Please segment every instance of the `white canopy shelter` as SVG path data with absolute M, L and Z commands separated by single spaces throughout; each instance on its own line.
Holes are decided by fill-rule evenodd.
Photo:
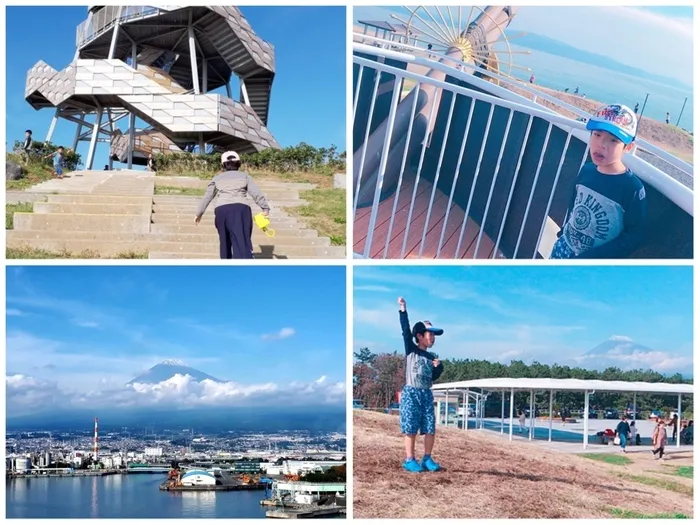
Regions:
M 535 391 L 549 391 L 549 435 L 548 440 L 552 442 L 552 408 L 554 391 L 577 391 L 584 392 L 585 399 L 584 410 L 583 448 L 586 449 L 588 444 L 589 414 L 589 396 L 597 391 L 614 392 L 630 392 L 634 393 L 633 410 L 633 419 L 636 419 L 636 401 L 637 393 L 648 393 L 672 395 L 678 395 L 678 411 L 676 448 L 680 447 L 681 395 L 693 395 L 693 384 L 682 384 L 612 381 L 568 379 L 536 378 L 490 378 L 437 384 L 432 387 L 436 400 L 440 400 L 442 395 L 446 398 L 451 393 L 463 393 L 466 406 L 470 397 L 474 397 L 479 401 L 483 400 L 484 391 L 501 391 L 501 433 L 504 432 L 505 393 L 510 390 L 510 410 L 509 441 L 513 438 L 514 397 L 515 391 L 530 391 L 530 419 L 529 440 L 534 439 L 534 420 L 535 410 L 534 395 Z M 468 429 L 468 408 L 465 412 L 464 430 Z M 482 410 L 477 410 L 477 418 L 481 415 L 483 429 L 483 403 L 481 403 Z M 447 424 L 447 413 L 445 413 L 445 424 Z

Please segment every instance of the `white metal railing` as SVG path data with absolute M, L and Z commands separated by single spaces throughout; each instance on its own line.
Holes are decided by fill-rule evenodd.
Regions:
M 83 22 L 77 27 L 76 34 L 76 47 L 79 49 L 110 29 L 118 22 L 122 22 L 138 18 L 142 18 L 159 14 L 160 10 L 159 7 L 149 6 L 106 6 L 90 15 L 88 19 Z
M 474 67 L 455 58 L 432 53 L 423 48 L 400 42 L 392 41 L 358 33 L 354 33 L 354 37 L 361 41 L 355 43 L 355 50 L 377 54 L 377 48 L 396 51 L 430 60 L 428 66 L 432 67 L 435 62 L 428 57 L 432 56 L 451 63 L 462 71 L 469 74 L 469 81 L 502 97 L 511 99 L 510 94 L 516 95 L 522 103 L 533 104 L 555 114 L 556 111 L 537 102 L 538 99 L 545 100 L 558 107 L 587 120 L 591 115 L 583 110 L 543 91 L 539 87 L 511 77 L 485 70 L 479 68 L 478 73 L 531 94 L 534 98 L 532 101 L 507 89 L 498 86 L 472 75 Z M 640 148 L 650 153 L 692 177 L 694 173 L 694 166 L 639 137 L 634 140 Z M 374 45 L 363 44 L 365 39 L 373 41 Z M 364 47 L 372 51 L 363 51 Z M 451 69 L 451 75 L 456 76 Z M 636 147 L 633 154 L 637 152 Z
M 495 107 L 509 109 L 508 121 L 502 140 L 495 169 L 491 175 L 491 183 L 473 257 L 478 255 L 506 141 L 509 134 L 513 115 L 516 111 L 529 115 L 528 123 L 505 207 L 491 257 L 497 256 L 534 116 L 540 117 L 549 123 L 513 255 L 517 256 L 540 175 L 545 153 L 548 149 L 552 128 L 557 127 L 568 133 L 539 229 L 539 233 L 532 257 L 536 257 L 547 223 L 555 191 L 572 135 L 587 145 L 590 136 L 582 122 L 568 118 L 534 104 L 526 98 L 449 66 L 421 57 L 361 44 L 353 44 L 355 52 L 426 66 L 465 80 L 480 87 L 503 96 L 502 98 L 445 82 L 354 55 L 353 60 L 359 67 L 357 83 L 353 95 L 353 123 L 356 117 L 360 87 L 367 70 L 373 75 L 374 83 L 359 163 L 355 163 L 356 180 L 354 186 L 353 216 L 356 222 L 359 196 L 365 165 L 370 129 L 374 114 L 381 72 L 394 77 L 394 84 L 379 165 L 362 257 L 370 257 L 375 248 L 373 241 L 380 200 L 401 92 L 406 79 L 416 83 L 415 90 L 419 91 L 422 84 L 453 93 L 426 216 L 422 232 L 418 257 L 423 254 L 439 179 L 455 103 L 458 97 L 466 97 L 472 100 L 453 180 L 435 257 L 440 255 L 471 123 L 475 102 L 480 101 L 490 105 L 489 117 L 481 140 L 480 151 L 460 231 L 455 257 L 459 256 L 478 178 L 482 175 L 480 169 Z M 645 183 L 653 186 L 692 217 L 693 211 L 693 191 L 638 157 L 627 155 L 625 161 Z M 414 96 L 395 196 L 382 257 L 387 257 L 403 180 L 418 97 Z M 431 130 L 428 125 L 423 140 L 401 250 L 400 258 L 405 258 L 418 186 Z M 433 122 L 438 96 L 434 96 L 428 123 Z M 588 156 L 588 145 L 580 162 L 582 166 Z

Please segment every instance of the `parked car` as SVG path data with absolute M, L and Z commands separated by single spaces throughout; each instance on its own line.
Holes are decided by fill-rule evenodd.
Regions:
M 364 404 L 361 400 L 355 399 L 353 401 L 353 409 L 357 409 L 361 410 L 365 408 Z
M 649 419 L 663 418 L 663 412 L 659 410 L 652 410 L 649 416 Z
M 606 408 L 604 412 L 604 418 L 607 419 L 619 419 L 619 415 L 617 410 L 613 408 Z

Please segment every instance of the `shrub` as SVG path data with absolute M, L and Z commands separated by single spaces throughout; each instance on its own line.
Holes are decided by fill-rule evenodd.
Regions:
M 50 153 L 54 153 L 58 148 L 58 145 L 48 142 L 33 141 L 28 156 L 29 163 L 48 165 L 52 165 L 52 159 L 47 157 Z M 74 151 L 70 151 L 64 145 L 64 167 L 69 171 L 74 171 L 79 167 L 83 165 L 80 155 Z M 20 154 L 22 150 L 23 141 L 15 141 L 13 149 L 15 153 Z
M 241 154 L 243 169 L 266 170 L 282 173 L 293 172 L 310 172 L 330 175 L 336 172 L 345 171 L 345 152 L 338 153 L 338 149 L 334 144 L 327 148 L 316 148 L 305 143 L 299 145 L 287 147 L 280 150 L 271 148 L 255 153 Z M 182 153 L 155 154 L 156 170 L 161 171 L 182 173 L 187 172 L 209 172 L 214 173 L 220 170 L 220 153 L 206 154 Z

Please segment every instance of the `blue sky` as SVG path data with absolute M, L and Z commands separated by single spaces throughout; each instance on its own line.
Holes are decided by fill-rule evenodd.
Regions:
M 334 143 L 343 152 L 346 142 L 345 58 L 346 54 L 345 7 L 241 7 L 242 12 L 258 36 L 274 45 L 276 54 L 276 74 L 272 90 L 268 128 L 283 147 L 305 142 L 318 147 L 327 147 Z M 66 67 L 74 57 L 76 27 L 87 18 L 87 7 L 7 7 L 7 67 L 6 71 L 7 101 L 6 125 L 8 146 L 23 138 L 25 129 L 32 128 L 36 140 L 44 140 L 54 113 L 53 109 L 34 110 L 23 100 L 27 71 L 41 59 L 59 71 Z M 54 143 L 72 146 L 76 125 L 64 120 L 58 123 L 53 139 Z M 98 144 L 94 167 L 100 168 L 107 164 L 108 148 L 106 144 Z M 77 151 L 86 158 L 89 144 L 81 141 Z M 232 83 L 234 99 L 238 97 L 238 81 Z M 225 95 L 225 87 L 213 92 Z M 120 125 L 124 130 L 127 124 L 121 121 Z M 137 127 L 145 125 L 137 119 Z
M 28 395 L 26 388 L 57 390 L 70 397 L 97 391 L 96 399 L 110 390 L 122 393 L 125 383 L 164 359 L 178 359 L 221 380 L 231 382 L 237 390 L 263 397 L 269 392 L 277 394 L 295 384 L 294 391 L 310 388 L 320 398 L 339 396 L 340 384 L 345 383 L 345 304 L 345 267 L 252 267 L 186 267 L 34 266 L 7 268 L 7 374 L 23 376 L 24 396 Z M 197 385 L 179 385 L 180 394 L 199 392 Z
M 429 320 L 445 330 L 445 336 L 439 337 L 434 349 L 442 358 L 468 358 L 507 362 L 516 359 L 553 364 L 577 365 L 576 359 L 611 337 L 621 340 L 629 339 L 649 349 L 636 351 L 633 356 L 604 355 L 595 363 L 630 368 L 653 368 L 665 373 L 692 371 L 692 269 L 687 267 L 561 267 L 549 266 L 527 267 L 454 267 L 382 267 L 355 267 L 354 272 L 354 349 L 366 346 L 376 353 L 403 349 L 398 319 L 397 297 L 402 296 L 406 299 L 410 322 Z
M 524 31 L 549 37 L 586 51 L 607 56 L 627 65 L 658 74 L 666 73 L 688 85 L 692 85 L 693 73 L 692 46 L 692 7 L 672 7 L 570 6 L 564 7 L 520 6 L 509 28 L 514 31 Z M 392 11 L 407 20 L 406 10 L 400 7 L 354 7 L 353 20 L 387 20 Z M 465 9 L 462 16 L 467 17 L 469 9 Z M 663 71 L 659 69 L 659 64 L 663 64 Z M 512 43 L 517 44 L 517 38 Z

